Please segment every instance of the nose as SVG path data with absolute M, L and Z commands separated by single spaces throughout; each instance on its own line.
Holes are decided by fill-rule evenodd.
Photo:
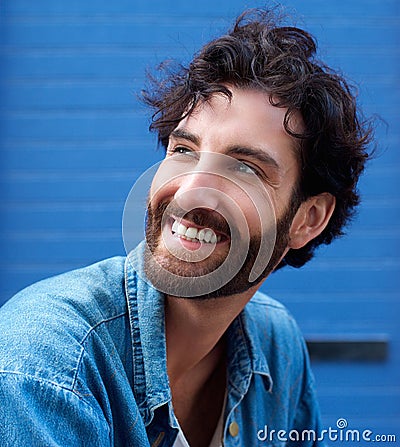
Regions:
M 179 184 L 175 193 L 174 198 L 178 206 L 188 211 L 197 208 L 204 208 L 217 211 L 222 200 L 223 192 L 221 189 L 221 180 L 217 174 L 198 170 L 189 172 L 181 176 Z

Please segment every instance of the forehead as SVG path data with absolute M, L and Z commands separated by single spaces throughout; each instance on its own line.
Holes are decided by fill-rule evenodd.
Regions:
M 282 107 L 276 107 L 271 104 L 269 94 L 255 89 L 244 89 L 230 88 L 232 95 L 230 99 L 221 94 L 215 94 L 207 101 L 198 104 L 192 113 L 180 122 L 176 129 L 187 133 L 197 138 L 197 143 L 207 150 L 223 152 L 226 147 L 236 146 L 255 147 L 263 150 L 285 165 L 299 161 L 299 141 L 287 133 L 284 126 L 284 122 L 287 109 Z M 302 122 L 300 114 L 293 114 L 290 123 L 291 129 L 300 133 L 302 129 Z

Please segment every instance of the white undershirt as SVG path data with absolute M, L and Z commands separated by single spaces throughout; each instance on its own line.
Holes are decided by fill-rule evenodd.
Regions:
M 224 418 L 226 399 L 226 392 L 223 407 L 218 423 L 211 441 L 208 447 L 222 447 L 223 427 L 224 422 Z M 179 427 L 179 431 L 176 439 L 172 447 L 190 447 L 180 426 Z

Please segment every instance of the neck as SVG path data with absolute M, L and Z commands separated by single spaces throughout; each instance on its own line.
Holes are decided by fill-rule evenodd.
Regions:
M 176 383 L 188 373 L 192 374 L 194 370 L 198 371 L 212 371 L 221 360 L 224 353 L 223 336 L 227 329 L 256 291 L 251 289 L 243 294 L 207 300 L 186 299 L 168 296 L 166 302 L 166 312 L 165 310 L 168 372 L 171 383 Z

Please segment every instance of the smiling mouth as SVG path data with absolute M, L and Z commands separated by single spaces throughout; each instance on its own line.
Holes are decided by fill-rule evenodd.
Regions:
M 222 241 L 227 239 L 227 237 L 221 234 L 217 233 L 213 230 L 209 228 L 203 227 L 198 227 L 194 226 L 188 222 L 183 223 L 182 220 L 178 219 L 172 218 L 173 221 L 172 226 L 172 233 L 178 237 L 192 242 L 204 243 L 211 244 L 215 244 Z

